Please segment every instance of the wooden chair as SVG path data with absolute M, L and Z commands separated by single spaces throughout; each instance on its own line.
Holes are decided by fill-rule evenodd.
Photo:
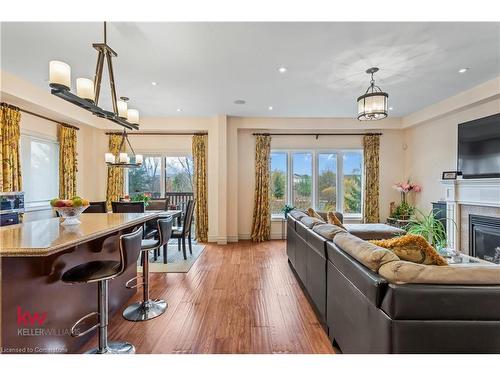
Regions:
M 147 205 L 146 210 L 160 210 L 164 211 L 168 209 L 168 199 L 151 199 L 149 202 L 148 207 Z
M 112 204 L 112 209 L 113 213 L 144 213 L 145 211 L 145 207 L 144 202 L 111 202 Z
M 107 213 L 107 208 L 106 201 L 98 201 L 94 202 L 90 202 L 89 205 L 89 207 L 82 213 Z
M 187 259 L 186 250 L 186 245 L 185 241 L 187 236 L 189 243 L 189 250 L 192 255 L 192 246 L 191 231 L 195 204 L 195 200 L 191 200 L 187 202 L 185 214 L 183 220 L 183 225 L 180 227 L 172 227 L 172 234 L 171 238 L 178 238 L 178 246 L 179 252 L 181 249 L 181 241 L 182 245 L 183 255 L 185 260 Z

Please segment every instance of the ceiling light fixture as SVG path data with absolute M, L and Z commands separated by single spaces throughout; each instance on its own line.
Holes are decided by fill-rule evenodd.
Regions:
M 471 69 L 467 67 L 468 68 L 462 68 L 457 72 L 461 74 L 465 73 L 469 70 Z
M 182 110 L 184 109 L 179 108 L 175 111 L 180 112 L 184 111 Z
M 69 65 L 60 61 L 49 61 L 49 85 L 51 88 L 51 93 L 71 103 L 89 111 L 96 116 L 107 119 L 124 127 L 130 129 L 139 129 L 139 112 L 134 109 L 128 109 L 126 103 L 124 104 L 117 100 L 115 83 L 112 62 L 112 58 L 118 55 L 107 43 L 107 35 L 106 22 L 104 22 L 104 43 L 95 43 L 92 45 L 98 52 L 97 61 L 94 80 L 86 78 L 77 78 L 76 83 L 77 90 L 76 95 L 70 91 L 71 83 L 71 69 Z M 98 106 L 104 65 L 104 59 L 107 62 L 113 111 L 106 110 Z
M 278 72 L 282 74 L 286 73 L 287 72 L 287 68 L 284 66 L 282 66 L 278 68 Z
M 268 109 L 270 111 L 272 111 L 274 109 L 273 106 L 269 106 Z
M 239 100 L 235 100 L 234 103 L 235 104 L 242 105 L 246 103 L 246 101 L 242 99 L 237 99 Z
M 358 107 L 358 120 L 363 121 L 368 121 L 379 120 L 388 117 L 388 94 L 382 91 L 375 83 L 373 75 L 380 70 L 376 67 L 372 67 L 365 72 L 371 75 L 370 85 L 364 94 L 357 99 Z
M 392 111 L 393 109 L 393 107 L 388 107 L 390 108 L 388 109 Z
M 154 86 L 158 85 L 157 84 L 157 82 L 154 81 L 150 83 L 153 85 Z
M 111 153 L 105 153 L 105 161 L 108 166 L 118 167 L 123 168 L 129 168 L 140 167 L 143 163 L 143 155 L 135 154 L 135 152 L 129 141 L 127 133 L 125 127 L 124 129 L 120 146 L 118 150 L 122 150 L 124 145 L 126 141 L 132 153 L 132 157 L 125 152 L 120 152 L 117 157 Z

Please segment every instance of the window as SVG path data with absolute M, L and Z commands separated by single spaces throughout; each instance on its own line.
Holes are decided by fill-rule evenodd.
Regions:
M 292 182 L 293 190 L 293 200 L 292 205 L 299 209 L 306 209 L 312 206 L 312 154 L 301 152 L 292 154 L 293 174 Z
M 141 167 L 135 168 L 130 168 L 128 171 L 128 191 L 131 196 L 138 193 L 149 193 L 154 198 L 160 198 L 162 194 L 161 185 L 162 158 L 158 156 L 146 156 Z
M 281 215 L 283 206 L 287 203 L 287 172 L 288 156 L 286 152 L 273 152 L 271 155 L 271 168 L 270 205 L 271 215 Z
M 193 161 L 191 156 L 172 156 L 150 155 L 144 155 L 144 162 L 142 166 L 138 168 L 129 168 L 125 184 L 127 188 L 127 193 L 132 196 L 141 193 L 150 193 L 153 199 L 164 197 L 166 192 L 193 192 Z
M 23 189 L 25 193 L 25 204 L 27 209 L 32 208 L 47 206 L 50 200 L 58 196 L 59 192 L 59 144 L 55 141 L 53 141 L 26 135 L 21 135 L 21 157 L 22 169 Z
M 343 155 L 343 212 L 346 214 L 356 214 L 361 215 L 362 200 L 361 199 L 361 186 L 362 176 L 361 172 L 362 168 L 362 152 L 344 152 Z
M 316 205 L 317 209 L 324 211 L 336 210 L 337 204 L 337 154 L 333 153 L 318 153 L 317 158 L 318 156 L 318 201 Z
M 171 192 L 193 192 L 193 160 L 191 156 L 186 157 L 184 156 L 178 156 L 176 157 L 166 157 L 165 178 L 165 183 L 166 191 Z
M 306 209 L 310 207 L 323 211 L 336 210 L 342 212 L 348 217 L 360 217 L 362 213 L 362 175 L 363 161 L 362 150 L 324 150 L 302 151 L 290 151 L 272 150 L 271 155 L 271 196 L 270 203 L 272 216 L 281 214 L 282 208 L 285 204 L 289 204 L 299 209 Z

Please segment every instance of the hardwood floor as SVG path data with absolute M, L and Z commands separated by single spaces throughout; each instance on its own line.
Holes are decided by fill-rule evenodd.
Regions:
M 285 249 L 285 241 L 271 241 L 257 244 L 247 241 L 222 246 L 209 244 L 202 255 L 187 274 L 151 274 L 151 298 L 164 298 L 168 304 L 167 310 L 162 316 L 146 322 L 128 322 L 122 318 L 121 312 L 111 318 L 109 328 L 109 340 L 125 340 L 134 344 L 138 353 L 335 353 L 288 264 Z M 97 345 L 97 338 L 92 338 L 85 349 Z M 141 300 L 139 291 L 130 302 Z

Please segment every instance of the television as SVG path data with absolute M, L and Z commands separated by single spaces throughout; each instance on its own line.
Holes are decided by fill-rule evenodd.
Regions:
M 458 124 L 458 160 L 457 171 L 462 174 L 464 179 L 479 178 L 493 178 L 500 177 L 500 113 L 464 123 Z

